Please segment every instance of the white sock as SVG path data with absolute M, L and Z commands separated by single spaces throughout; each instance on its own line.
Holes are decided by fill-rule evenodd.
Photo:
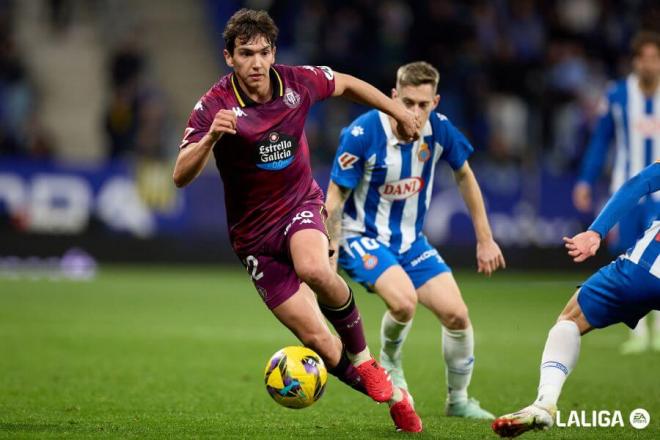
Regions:
M 393 393 L 392 397 L 388 402 L 388 406 L 391 407 L 395 404 L 403 400 L 404 396 L 403 392 L 400 387 L 393 386 Z
M 450 403 L 455 403 L 467 400 L 467 389 L 471 379 L 474 362 L 474 341 L 473 330 L 471 326 L 466 329 L 456 330 L 450 330 L 443 326 L 443 353 L 446 366 L 446 376 L 448 391 L 448 399 Z
M 388 309 L 383 316 L 381 324 L 381 351 L 391 359 L 394 360 L 400 359 L 402 348 L 412 325 L 412 319 L 407 322 L 401 322 L 397 320 L 390 314 Z
M 640 319 L 637 325 L 631 332 L 631 337 L 635 338 L 648 339 L 649 336 L 648 331 L 648 315 L 647 315 Z
M 653 331 L 654 335 L 656 335 L 660 336 L 660 311 L 656 310 L 655 310 L 650 313 L 653 315 Z
M 368 345 L 364 350 L 359 353 L 354 354 L 347 351 L 346 353 L 353 366 L 357 366 L 372 359 Z
M 579 356 L 581 336 L 577 325 L 574 321 L 562 320 L 557 323 L 550 329 L 543 354 L 540 370 L 540 379 L 537 398 L 534 404 L 544 408 L 549 408 L 556 406 L 563 385 L 566 379 L 575 366 Z

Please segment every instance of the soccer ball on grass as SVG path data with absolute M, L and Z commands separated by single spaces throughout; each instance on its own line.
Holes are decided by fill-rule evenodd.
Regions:
M 300 346 L 290 346 L 277 351 L 269 360 L 265 369 L 264 378 L 267 390 L 271 397 L 279 404 L 289 408 L 298 409 L 310 406 L 322 396 L 325 389 L 327 378 L 327 370 L 320 356 L 311 349 Z

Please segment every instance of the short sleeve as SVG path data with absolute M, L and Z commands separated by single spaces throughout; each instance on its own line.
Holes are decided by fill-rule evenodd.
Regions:
M 366 143 L 364 128 L 356 122 L 343 129 L 340 136 L 340 142 L 333 163 L 331 174 L 331 180 L 338 185 L 346 188 L 353 189 L 358 185 L 362 178 L 364 170 Z
M 468 158 L 473 153 L 474 149 L 467 139 L 449 120 L 446 116 L 438 113 L 432 113 L 436 127 L 436 140 L 442 145 L 443 149 L 440 159 L 447 161 L 453 170 L 457 170 L 461 168 Z
M 294 68 L 297 76 L 301 83 L 308 89 L 313 102 L 321 101 L 329 97 L 334 93 L 335 87 L 335 78 L 333 70 L 326 66 L 296 66 Z
M 209 130 L 213 120 L 214 116 L 211 112 L 207 97 L 205 94 L 196 104 L 189 118 L 183 137 L 182 141 L 179 147 L 181 149 L 185 148 L 188 144 L 199 142 Z

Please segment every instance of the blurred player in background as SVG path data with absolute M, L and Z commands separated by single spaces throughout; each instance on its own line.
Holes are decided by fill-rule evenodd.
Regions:
M 608 92 L 603 102 L 601 115 L 586 153 L 579 180 L 574 189 L 573 198 L 576 209 L 588 213 L 592 208 L 592 187 L 600 175 L 607 157 L 610 144 L 614 141 L 616 145 L 613 172 L 610 187 L 611 192 L 616 191 L 624 182 L 647 166 L 660 156 L 660 34 L 648 31 L 637 34 L 632 43 L 633 71 L 627 78 L 619 80 Z M 643 198 L 619 223 L 618 234 L 608 241 L 611 252 L 616 255 L 631 247 L 645 228 L 660 204 L 660 196 Z M 650 347 L 652 342 L 655 349 L 660 351 L 660 312 L 654 312 L 653 337 L 650 337 L 646 319 L 640 320 L 639 324 L 631 333 L 631 338 L 621 346 L 623 354 L 640 352 Z
M 175 166 L 173 179 L 178 187 L 186 186 L 202 171 L 212 153 L 224 184 L 226 205 L 232 247 L 249 272 L 257 290 L 272 313 L 299 338 L 301 342 L 321 355 L 333 375 L 379 402 L 389 402 L 392 416 L 398 429 L 409 431 L 422 431 L 421 422 L 404 393 L 393 386 L 382 367 L 372 358 L 366 343 L 360 315 L 349 287 L 330 265 L 322 191 L 312 177 L 307 142 L 303 128 L 309 109 L 315 102 L 334 96 L 344 96 L 365 105 L 377 107 L 394 119 L 398 134 L 408 141 L 415 139 L 420 125 L 414 115 L 370 85 L 351 76 L 334 72 L 326 67 L 297 67 L 274 64 L 278 29 L 267 12 L 243 9 L 235 13 L 226 25 L 224 59 L 234 71 L 219 80 L 197 103 L 190 117 Z M 322 316 L 331 322 L 340 337 L 332 335 Z
M 622 321 L 632 329 L 643 316 L 652 310 L 660 310 L 660 210 L 656 205 L 651 225 L 629 251 L 598 271 L 583 284 L 569 301 L 549 333 L 542 357 L 540 382 L 536 401 L 531 405 L 515 413 L 504 415 L 493 422 L 493 430 L 503 437 L 514 437 L 532 429 L 546 429 L 553 426 L 557 403 L 564 382 L 577 363 L 580 347 L 580 337 L 595 328 L 603 328 Z M 629 214 L 641 197 L 648 196 L 660 189 L 660 161 L 657 161 L 627 182 L 617 191 L 586 232 L 581 233 L 571 238 L 564 238 L 569 255 L 577 262 L 581 262 L 596 254 L 602 240 L 615 223 Z
M 382 319 L 380 360 L 391 376 L 394 384 L 404 389 L 408 388 L 402 368 L 401 351 L 412 322 L 418 301 L 431 310 L 442 323 L 443 352 L 446 365 L 448 392 L 446 410 L 447 415 L 486 419 L 495 417 L 480 407 L 476 400 L 468 398 L 467 390 L 474 365 L 474 349 L 473 330 L 459 289 L 448 266 L 436 250 L 428 242 L 422 231 L 425 216 L 430 202 L 436 163 L 442 159 L 453 169 L 455 178 L 473 221 L 477 239 L 477 256 L 478 270 L 488 275 L 506 264 L 501 252 L 492 235 L 479 186 L 467 161 L 474 148 L 444 115 L 434 112 L 440 98 L 437 92 L 439 72 L 427 62 L 415 62 L 399 68 L 392 96 L 425 122 L 420 131 L 420 138 L 412 143 L 395 133 L 396 120 L 375 109 L 362 115 L 343 131 L 333 166 L 326 204 L 329 214 L 328 224 L 331 240 L 331 248 L 339 251 L 338 263 L 354 279 L 382 297 L 388 308 Z

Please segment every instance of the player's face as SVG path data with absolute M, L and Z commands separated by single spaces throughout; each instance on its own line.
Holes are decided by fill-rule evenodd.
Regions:
M 424 84 L 417 86 L 403 86 L 392 90 L 392 98 L 399 101 L 421 121 L 423 126 L 430 114 L 435 108 L 440 100 L 440 96 L 435 93 L 435 88 L 430 84 Z
M 633 66 L 635 71 L 643 81 L 654 82 L 660 77 L 660 49 L 654 44 L 646 44 L 641 49 L 638 55 L 633 59 Z
M 228 65 L 234 69 L 236 75 L 243 85 L 249 90 L 262 90 L 269 87 L 270 81 L 269 74 L 270 68 L 275 60 L 275 46 L 274 48 L 262 34 L 246 42 L 237 41 L 232 55 L 225 49 L 223 54 Z

